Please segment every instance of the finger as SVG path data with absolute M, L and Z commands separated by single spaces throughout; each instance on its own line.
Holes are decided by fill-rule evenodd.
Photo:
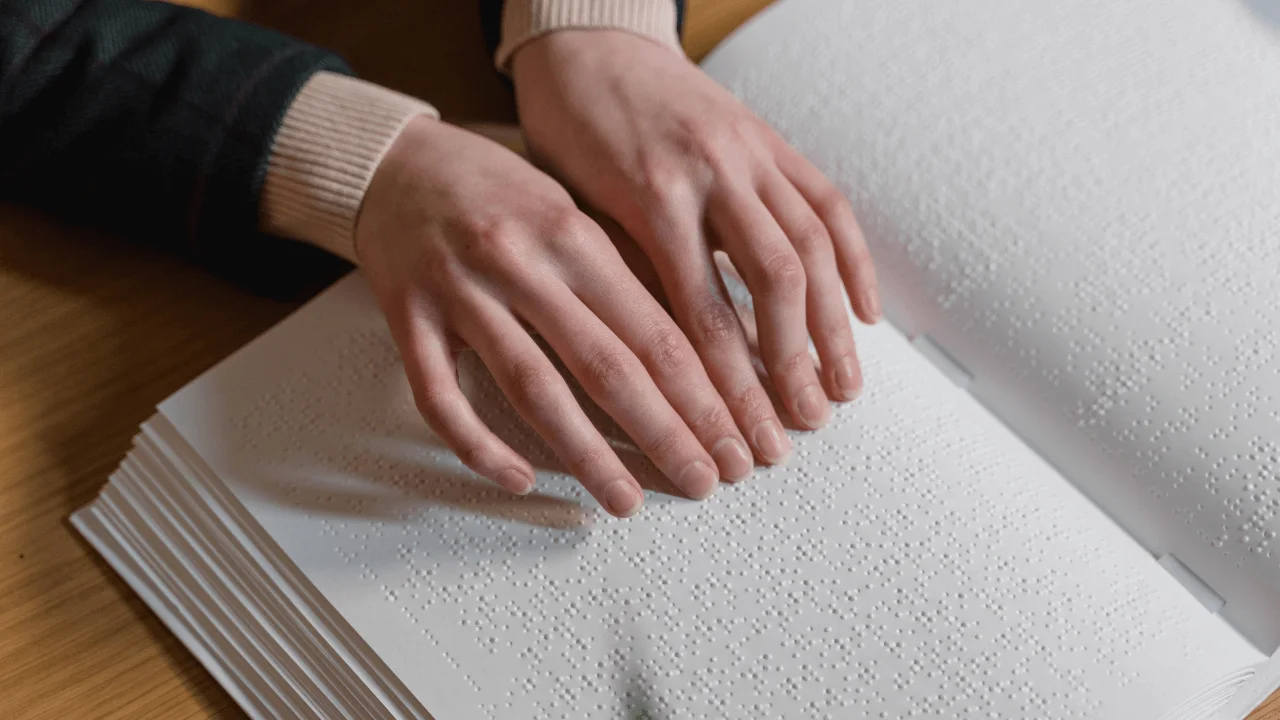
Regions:
M 861 389 L 862 378 L 856 355 L 854 340 L 844 300 L 844 292 L 835 260 L 831 239 L 825 226 L 791 183 L 782 174 L 777 174 L 760 184 L 760 197 L 792 243 L 804 267 L 806 278 L 806 317 L 808 329 L 822 363 L 822 379 L 830 397 L 839 400 L 852 400 Z
M 519 304 L 521 314 L 538 330 L 594 401 L 617 422 L 660 471 L 691 497 L 701 499 L 713 493 L 720 479 L 713 460 L 659 389 L 638 357 L 566 286 L 544 287 L 530 288 Z
M 731 258 L 721 250 L 716 250 L 713 255 L 716 268 L 725 276 L 732 279 L 736 282 L 745 285 L 745 281 L 738 270 L 733 264 Z
M 408 312 L 400 315 L 401 321 L 390 324 L 401 355 L 417 408 L 428 425 L 465 465 L 480 475 L 517 494 L 527 494 L 533 489 L 535 476 L 529 463 L 491 432 L 477 415 L 458 385 L 455 363 L 444 332 L 430 320 Z
M 599 213 L 593 212 L 588 215 L 599 225 L 621 257 L 625 265 L 656 301 L 664 308 L 669 307 L 660 279 L 653 264 L 646 253 L 621 226 L 610 218 Z M 594 247 L 589 250 L 593 255 L 597 252 Z
M 875 269 L 866 241 L 847 199 L 818 169 L 796 150 L 780 142 L 775 154 L 780 168 L 827 227 L 833 242 L 837 262 L 855 312 L 861 321 L 871 324 L 880 320 L 882 312 Z
M 753 310 L 749 305 L 738 302 L 734 299 L 734 309 L 737 315 L 749 348 L 754 356 L 759 356 L 759 347 L 758 328 Z M 745 287 L 745 281 L 728 256 L 722 251 L 718 250 L 713 253 L 714 262 L 722 280 L 731 279 L 740 286 Z M 732 298 L 732 293 L 728 293 Z
M 575 282 L 573 288 L 579 299 L 633 351 L 667 400 L 691 430 L 703 448 L 710 452 L 720 477 L 736 481 L 748 477 L 754 468 L 751 453 L 724 401 L 712 383 L 691 344 L 672 319 L 648 292 L 641 282 L 614 258 L 596 250 L 597 258 L 607 266 L 604 274 L 594 273 Z
M 566 383 L 539 347 L 506 308 L 487 296 L 470 299 L 455 319 L 455 329 L 478 354 L 516 411 L 546 442 L 583 486 L 610 513 L 620 518 L 636 514 L 644 501 L 640 487 L 580 407 Z
M 764 462 L 775 465 L 784 464 L 791 454 L 792 446 L 753 365 L 742 327 L 713 265 L 708 244 L 704 238 L 698 213 L 688 209 L 665 208 L 652 212 L 645 227 L 635 228 L 636 239 L 646 243 L 677 320 L 701 359 L 704 368 L 754 452 Z M 659 247 L 671 249 L 658 252 Z
M 781 228 L 757 195 L 739 188 L 723 188 L 710 199 L 709 218 L 713 229 L 721 239 L 735 266 L 741 271 L 752 294 L 760 336 L 761 356 L 771 380 L 794 419 L 804 427 L 815 429 L 824 425 L 830 416 L 830 405 L 818 379 L 808 348 L 806 317 L 807 280 L 804 265 Z

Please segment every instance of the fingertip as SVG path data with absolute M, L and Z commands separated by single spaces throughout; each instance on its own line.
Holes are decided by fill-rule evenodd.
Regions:
M 877 294 L 873 292 L 868 292 L 865 296 L 860 304 L 859 320 L 868 325 L 876 325 L 883 317 L 882 311 Z
M 806 387 L 799 393 L 795 403 L 793 414 L 798 422 L 810 430 L 815 430 L 825 426 L 831 415 L 830 404 L 825 394 L 817 385 L 813 384 Z
M 854 400 L 861 392 L 863 385 L 862 375 L 856 360 L 850 356 L 846 356 L 836 361 L 832 365 L 830 376 L 830 383 L 834 391 L 833 397 L 841 401 L 848 402 Z
M 775 466 L 783 465 L 790 458 L 792 451 L 792 446 L 778 421 L 771 418 L 767 418 L 757 424 L 752 434 L 757 452 L 769 464 Z
M 497 484 L 518 495 L 528 495 L 533 489 L 535 481 L 532 473 L 522 468 L 505 468 L 498 473 L 494 480 Z
M 690 463 L 681 471 L 680 475 L 676 480 L 676 484 L 693 499 L 698 500 L 706 499 L 714 493 L 719 482 L 719 473 L 705 462 L 698 460 Z
M 858 295 L 859 319 L 869 325 L 876 324 L 883 316 L 880 296 L 874 272 L 869 267 L 861 269 Z
M 739 482 L 750 477 L 754 469 L 754 462 L 749 449 L 743 441 L 735 437 L 726 437 L 718 440 L 710 452 L 722 477 L 732 482 Z
M 643 495 L 633 481 L 622 478 L 613 481 L 604 490 L 602 500 L 607 511 L 619 518 L 627 518 L 636 514 L 641 508 L 643 504 Z

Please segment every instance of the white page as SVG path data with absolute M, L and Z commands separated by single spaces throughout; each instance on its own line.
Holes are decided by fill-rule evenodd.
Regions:
M 471 477 L 416 418 L 393 346 L 362 278 L 354 275 L 164 403 L 161 410 L 307 577 L 438 720 L 461 718 L 619 717 L 626 691 L 647 696 L 665 717 L 900 716 L 912 711 L 936 717 L 1153 717 L 1224 673 L 1262 656 L 1205 611 L 1124 534 L 927 363 L 889 326 L 861 333 L 868 391 L 857 403 L 840 408 L 827 430 L 795 436 L 797 453 L 790 468 L 769 470 L 702 503 L 650 493 L 643 513 L 624 522 L 604 516 L 570 478 L 540 470 L 536 495 L 518 499 Z M 482 376 L 467 374 L 484 418 L 537 464 L 555 465 Z
M 766 11 L 712 54 L 705 67 L 816 162 L 850 195 L 873 248 L 891 317 L 910 333 L 927 333 L 974 376 L 971 390 L 1154 552 L 1175 554 L 1227 601 L 1223 613 L 1267 651 L 1280 641 L 1280 343 L 1280 30 L 1263 0 L 1100 0 L 940 2 L 921 0 L 787 0 Z

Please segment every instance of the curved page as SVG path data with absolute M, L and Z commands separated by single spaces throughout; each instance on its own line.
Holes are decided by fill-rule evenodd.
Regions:
M 1269 23 L 1279 5 L 1261 0 L 1101 0 L 944 2 L 859 0 L 790 0 L 768 10 L 719 49 L 705 66 L 831 175 L 853 199 L 881 273 L 891 318 L 908 334 L 925 333 L 973 376 L 971 391 L 1157 555 L 1174 554 L 1226 600 L 1224 615 L 1268 651 L 1280 638 L 1280 311 L 1275 288 L 1280 269 L 1280 28 Z
M 306 576 L 436 718 L 620 717 L 646 709 L 651 717 L 886 717 L 1157 717 L 1196 689 L 1261 656 L 1192 599 L 1138 546 L 884 325 L 862 334 L 868 391 L 821 432 L 798 435 L 791 467 L 766 471 L 701 503 L 651 491 L 642 514 L 623 522 L 604 516 L 519 420 L 475 364 L 464 365 L 464 378 L 486 422 L 542 468 L 534 495 L 512 497 L 475 478 L 427 432 L 414 410 L 392 342 L 362 279 L 355 275 L 171 398 L 160 409 Z M 618 449 L 648 484 L 661 484 L 616 433 Z

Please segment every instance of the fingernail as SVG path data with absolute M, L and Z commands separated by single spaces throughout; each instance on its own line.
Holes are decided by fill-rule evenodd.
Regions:
M 605 506 L 614 514 L 623 518 L 631 516 L 639 510 L 643 499 L 640 494 L 628 480 L 620 479 L 612 482 L 606 489 L 604 493 Z
M 761 422 L 757 425 L 753 433 L 755 444 L 762 457 L 772 465 L 783 465 L 789 457 L 791 450 L 791 444 L 784 434 L 780 425 L 774 420 L 770 419 Z
M 844 357 L 836 363 L 834 369 L 834 377 L 836 385 L 844 400 L 853 400 L 857 395 L 860 389 L 860 384 L 854 361 L 851 357 Z
M 744 480 L 750 476 L 754 467 L 754 462 L 748 448 L 738 439 L 731 437 L 726 437 L 717 442 L 712 449 L 712 455 L 722 477 L 735 482 Z
M 873 321 L 879 321 L 882 317 L 882 309 L 880 304 L 879 295 L 877 291 L 870 289 L 862 290 L 864 305 L 868 310 Z
M 709 497 L 714 491 L 719 481 L 719 476 L 716 471 L 706 464 L 700 461 L 694 461 L 685 467 L 677 480 L 677 485 L 694 499 L 700 500 Z
M 797 410 L 801 420 L 811 429 L 819 428 L 827 421 L 830 411 L 830 406 L 824 394 L 816 385 L 810 385 L 801 391 L 797 403 Z
M 515 469 L 505 469 L 498 474 L 497 479 L 499 484 L 517 494 L 522 495 L 527 495 L 532 491 L 534 483 L 533 478 L 521 470 Z

